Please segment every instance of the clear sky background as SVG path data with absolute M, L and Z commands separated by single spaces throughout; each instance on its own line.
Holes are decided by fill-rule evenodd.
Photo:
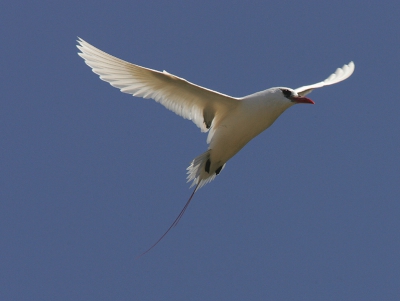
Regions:
M 400 300 L 400 122 L 399 115 L 400 41 L 400 1 L 65 1 L 3 1 L 0 5 L 1 66 L 0 137 L 0 300 Z M 215 180 L 198 191 L 182 220 L 157 247 L 139 260 L 133 259 L 156 241 L 174 220 L 192 192 L 186 182 L 186 168 L 193 158 L 207 150 L 206 137 L 193 123 L 178 116 L 151 100 L 144 100 L 124 94 L 99 79 L 77 54 L 76 43 L 77 35 L 112 55 L 143 66 L 172 73 L 199 85 L 238 97 L 276 86 L 298 87 L 323 80 L 338 68 L 353 60 L 357 66 L 353 76 L 339 84 L 314 91 L 310 96 L 317 104 L 294 106 L 282 115 L 271 128 L 252 141 L 231 160 Z

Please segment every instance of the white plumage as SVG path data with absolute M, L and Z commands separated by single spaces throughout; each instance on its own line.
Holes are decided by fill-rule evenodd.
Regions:
M 355 67 L 353 62 L 338 69 L 324 81 L 294 89 L 283 87 L 272 88 L 240 98 L 233 97 L 196 85 L 165 71 L 161 72 L 135 65 L 112 56 L 96 48 L 83 40 L 79 38 L 77 47 L 82 52 L 78 53 L 99 77 L 125 93 L 131 94 L 136 97 L 151 98 L 182 117 L 191 120 L 204 132 L 208 132 L 207 142 L 209 146 L 207 151 L 194 159 L 188 168 L 188 179 L 196 188 L 178 217 L 167 231 L 149 250 L 156 245 L 181 218 L 197 189 L 211 181 L 220 173 L 229 159 L 233 156 L 252 139 L 266 129 L 288 108 L 297 103 L 314 103 L 311 99 L 304 97 L 314 89 L 329 85 L 335 84 L 348 78 L 353 72 Z

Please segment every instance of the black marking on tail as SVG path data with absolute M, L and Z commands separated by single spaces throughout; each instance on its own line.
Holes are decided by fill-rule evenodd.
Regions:
M 218 175 L 222 169 L 223 166 L 220 166 L 216 171 L 216 175 Z
M 205 171 L 208 173 L 210 173 L 210 168 L 211 162 L 209 158 L 206 162 L 205 167 Z

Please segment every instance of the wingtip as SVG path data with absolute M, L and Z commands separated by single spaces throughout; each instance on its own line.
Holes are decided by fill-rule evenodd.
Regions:
M 349 64 L 349 65 L 352 69 L 354 72 L 355 68 L 355 64 L 352 60 Z
M 345 67 L 349 68 L 350 73 L 349 76 L 353 73 L 355 68 L 356 68 L 356 66 L 352 60 L 351 62 L 346 65 L 343 66 L 344 69 Z
M 347 65 L 343 66 L 343 68 L 347 67 L 348 69 L 348 76 L 346 77 L 350 77 L 353 73 L 355 69 L 355 65 L 353 61 L 349 62 Z
M 77 37 L 76 43 L 77 41 L 77 44 L 78 42 L 77 47 L 82 47 L 86 44 L 87 45 L 91 45 L 83 39 L 78 36 Z
M 78 36 L 77 37 L 77 41 L 76 39 L 77 44 L 76 46 L 81 52 L 78 52 L 78 54 L 82 52 L 82 51 L 81 47 L 82 47 L 84 42 L 85 42 L 83 39 Z

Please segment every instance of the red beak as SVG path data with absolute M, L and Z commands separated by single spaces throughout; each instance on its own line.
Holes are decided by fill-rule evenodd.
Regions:
M 295 102 L 296 103 L 304 103 L 315 104 L 314 101 L 306 97 L 302 97 L 298 96 L 299 97 L 291 97 L 291 100 Z

